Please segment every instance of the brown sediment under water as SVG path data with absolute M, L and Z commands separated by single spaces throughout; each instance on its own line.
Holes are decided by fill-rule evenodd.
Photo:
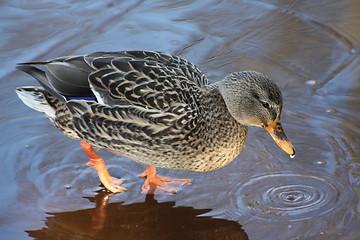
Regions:
M 360 112 L 360 27 L 360 2 L 355 0 L 285 1 L 270 0 L 248 1 L 110 1 L 25 1 L 16 0 L 1 2 L 0 77 L 1 81 L 0 148 L 1 157 L 0 180 L 2 192 L 0 196 L 0 239 L 249 239 L 253 240 L 272 239 L 300 239 L 353 240 L 360 239 Z M 102 192 L 95 170 L 85 166 L 87 158 L 76 141 L 66 138 L 41 114 L 25 106 L 17 97 L 14 90 L 17 86 L 37 85 L 35 80 L 15 69 L 16 62 L 44 60 L 66 55 L 83 54 L 99 51 L 138 50 L 156 50 L 182 56 L 194 63 L 206 74 L 211 82 L 222 79 L 227 73 L 251 69 L 265 73 L 277 82 L 283 93 L 284 103 L 282 118 L 283 127 L 296 148 L 296 157 L 292 159 L 280 150 L 264 130 L 251 127 L 243 152 L 230 165 L 218 170 L 205 173 L 159 169 L 161 175 L 177 178 L 189 178 L 193 182 L 173 195 L 141 195 L 142 179 L 137 176 L 145 169 L 142 165 L 101 150 L 99 154 L 104 158 L 112 175 L 126 179 L 124 185 L 129 191 L 114 195 Z

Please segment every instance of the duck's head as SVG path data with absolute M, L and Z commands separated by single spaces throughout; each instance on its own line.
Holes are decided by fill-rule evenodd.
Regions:
M 280 122 L 280 118 L 282 107 L 282 97 L 281 92 L 276 83 L 263 74 L 255 71 L 243 71 L 229 74 L 224 80 L 219 82 L 219 90 L 224 99 L 224 100 L 231 115 L 240 123 L 247 126 L 255 126 L 264 128 L 269 133 L 280 148 L 293 157 L 295 153 L 295 151 L 291 143 L 284 132 Z

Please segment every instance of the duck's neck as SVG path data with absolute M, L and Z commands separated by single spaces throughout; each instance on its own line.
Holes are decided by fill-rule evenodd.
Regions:
M 219 130 L 225 127 L 230 126 L 238 128 L 247 128 L 236 121 L 231 115 L 228 110 L 225 102 L 218 88 L 218 84 L 214 83 L 215 84 L 208 85 L 208 88 L 204 92 L 200 100 L 200 111 L 204 114 L 201 114 L 203 123 L 212 127 Z
M 204 90 L 201 100 L 201 105 L 205 111 L 213 114 L 206 114 L 208 118 L 213 118 L 218 119 L 223 117 L 227 118 L 227 117 L 231 117 L 224 100 L 219 90 L 219 88 L 218 83 L 209 84 L 206 90 Z M 221 117 L 217 115 L 221 115 L 222 117 Z
M 199 101 L 200 105 L 199 108 L 200 112 L 197 127 L 192 132 L 191 137 L 196 140 L 188 142 L 195 149 L 200 149 L 201 153 L 198 157 L 201 161 L 206 162 L 202 169 L 196 169 L 199 171 L 210 171 L 224 166 L 234 159 L 240 152 L 246 139 L 247 133 L 247 127 L 239 123 L 231 116 L 221 95 L 217 88 L 216 84 L 210 85 L 205 89 Z

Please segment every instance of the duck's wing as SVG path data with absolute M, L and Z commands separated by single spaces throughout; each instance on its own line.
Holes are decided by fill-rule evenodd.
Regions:
M 97 97 L 98 102 L 110 105 L 127 104 L 141 106 L 146 108 L 166 110 L 175 103 L 184 103 L 193 106 L 197 103 L 197 98 L 199 93 L 204 86 L 208 84 L 206 77 L 195 65 L 179 57 L 157 52 L 145 51 L 127 51 L 125 52 L 101 53 L 96 53 L 86 56 L 84 59 L 92 68 L 97 70 L 89 75 L 90 86 Z
M 39 81 L 45 89 L 60 100 L 78 98 L 88 99 L 96 96 L 99 103 L 105 103 L 109 105 L 124 104 L 140 105 L 147 108 L 165 109 L 175 102 L 183 102 L 189 104 L 194 104 L 197 100 L 193 98 L 199 90 L 208 84 L 207 78 L 195 65 L 180 57 L 158 52 L 148 51 L 124 51 L 120 52 L 97 52 L 89 55 L 69 56 L 57 58 L 44 62 L 34 62 L 20 63 L 17 68 L 31 75 Z M 46 70 L 41 70 L 35 66 L 46 66 Z
M 88 78 L 89 74 L 94 71 L 84 60 L 84 56 L 68 56 L 54 59 L 44 62 L 34 62 L 18 63 L 17 68 L 31 75 L 51 94 L 63 102 L 65 102 L 67 98 L 77 97 L 82 98 L 95 97 L 89 85 Z M 41 69 L 42 65 L 46 67 L 46 69 Z
M 73 117 L 73 121 L 79 135 L 93 144 L 105 148 L 130 144 L 134 146 L 144 146 L 144 144 L 160 144 L 160 138 L 162 144 L 176 141 L 196 126 L 199 114 L 199 101 L 203 89 L 208 83 L 203 73 L 193 64 L 179 57 L 157 52 L 141 51 L 125 51 L 127 52 L 97 53 L 84 56 L 84 60 L 93 70 L 88 77 L 91 88 L 99 102 L 76 100 L 69 101 L 67 105 Z

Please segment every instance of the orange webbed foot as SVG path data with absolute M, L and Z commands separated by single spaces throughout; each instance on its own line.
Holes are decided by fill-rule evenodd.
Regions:
M 82 140 L 80 143 L 82 148 L 89 158 L 89 162 L 85 164 L 88 166 L 94 166 L 94 167 L 98 174 L 99 179 L 106 189 L 114 193 L 118 193 L 128 190 L 125 188 L 120 186 L 120 184 L 125 180 L 111 177 L 106 168 L 104 160 L 93 150 L 91 145 L 86 142 L 86 141 Z
M 177 193 L 176 189 L 173 188 L 165 184 L 164 182 L 177 182 L 190 183 L 191 181 L 187 179 L 173 179 L 159 176 L 156 172 L 156 167 L 152 166 L 147 166 L 145 171 L 141 174 L 139 176 L 145 178 L 143 177 L 147 177 L 142 187 L 142 193 L 146 193 L 146 192 L 151 194 L 154 193 L 150 191 L 151 187 L 151 185 L 156 186 L 163 188 L 166 192 L 171 193 Z

